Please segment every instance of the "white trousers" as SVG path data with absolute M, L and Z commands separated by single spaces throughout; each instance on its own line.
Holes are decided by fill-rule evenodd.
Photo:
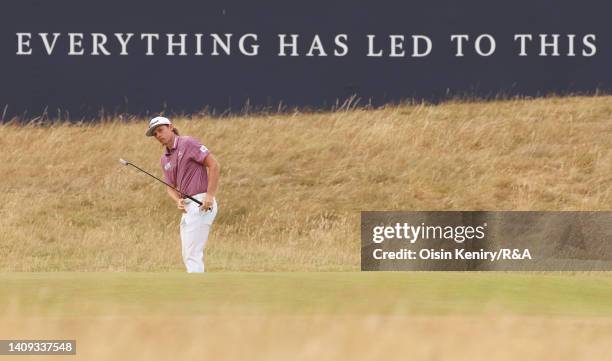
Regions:
M 213 209 L 209 211 L 200 211 L 198 204 L 189 199 L 185 199 L 185 207 L 186 213 L 183 213 L 180 224 L 180 233 L 182 248 L 182 258 L 188 273 L 200 273 L 205 271 L 204 260 L 204 248 L 208 239 L 209 232 L 218 210 L 218 206 L 215 198 L 213 205 Z M 201 193 L 192 197 L 201 201 L 205 198 L 205 193 Z

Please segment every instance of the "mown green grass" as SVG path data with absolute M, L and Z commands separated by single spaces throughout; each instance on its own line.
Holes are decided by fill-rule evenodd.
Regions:
M 612 316 L 612 273 L 494 273 L 430 272 L 388 273 L 330 272 L 326 273 L 211 273 L 200 275 L 175 273 L 0 273 L 0 310 L 11 315 L 64 317 L 68 316 L 143 315 L 184 316 L 225 314 L 262 315 L 310 315 L 314 314 L 383 315 L 510 314 L 556 316 Z

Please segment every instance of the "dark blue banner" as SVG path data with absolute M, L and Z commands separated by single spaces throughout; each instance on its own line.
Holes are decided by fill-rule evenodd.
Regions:
M 410 99 L 441 100 L 454 96 L 483 97 L 605 91 L 612 89 L 612 77 L 609 68 L 612 58 L 609 19 L 612 7 L 608 2 L 530 1 L 457 1 L 445 0 L 401 2 L 395 1 L 323 1 L 293 2 L 268 0 L 255 2 L 238 1 L 158 2 L 13 1 L 4 3 L 0 25 L 0 51 L 1 67 L 0 108 L 4 122 L 13 117 L 32 118 L 43 115 L 50 117 L 95 118 L 101 113 L 190 113 L 206 110 L 217 114 L 245 109 L 334 108 L 353 96 L 353 103 L 378 105 Z

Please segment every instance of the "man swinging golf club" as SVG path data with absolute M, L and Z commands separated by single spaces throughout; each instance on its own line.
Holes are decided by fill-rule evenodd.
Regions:
M 155 117 L 150 121 L 146 136 L 154 136 L 164 147 L 164 152 L 161 157 L 161 165 L 166 183 L 173 186 L 166 186 L 167 193 L 177 204 L 178 209 L 183 212 L 180 224 L 180 233 L 182 248 L 182 257 L 188 273 L 199 273 L 204 272 L 204 248 L 209 236 L 209 232 L 218 210 L 215 194 L 218 186 L 220 170 L 219 164 L 211 152 L 197 140 L 188 136 L 180 136 L 178 131 L 167 117 Z M 194 198 L 201 202 L 201 206 L 189 198 Z

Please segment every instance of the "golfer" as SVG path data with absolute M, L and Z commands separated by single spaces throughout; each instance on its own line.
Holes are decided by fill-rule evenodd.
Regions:
M 168 195 L 176 202 L 178 209 L 183 212 L 180 224 L 180 233 L 182 248 L 182 257 L 188 273 L 199 273 L 204 272 L 204 248 L 208 239 L 211 227 L 218 210 L 215 194 L 218 186 L 220 170 L 219 165 L 212 153 L 196 139 L 188 136 L 180 136 L 178 131 L 167 117 L 155 117 L 150 122 L 146 135 L 155 137 L 164 147 L 164 152 L 161 157 L 161 166 L 166 182 L 176 188 L 181 192 L 203 202 L 201 206 L 189 199 L 185 199 L 174 189 L 166 187 Z

